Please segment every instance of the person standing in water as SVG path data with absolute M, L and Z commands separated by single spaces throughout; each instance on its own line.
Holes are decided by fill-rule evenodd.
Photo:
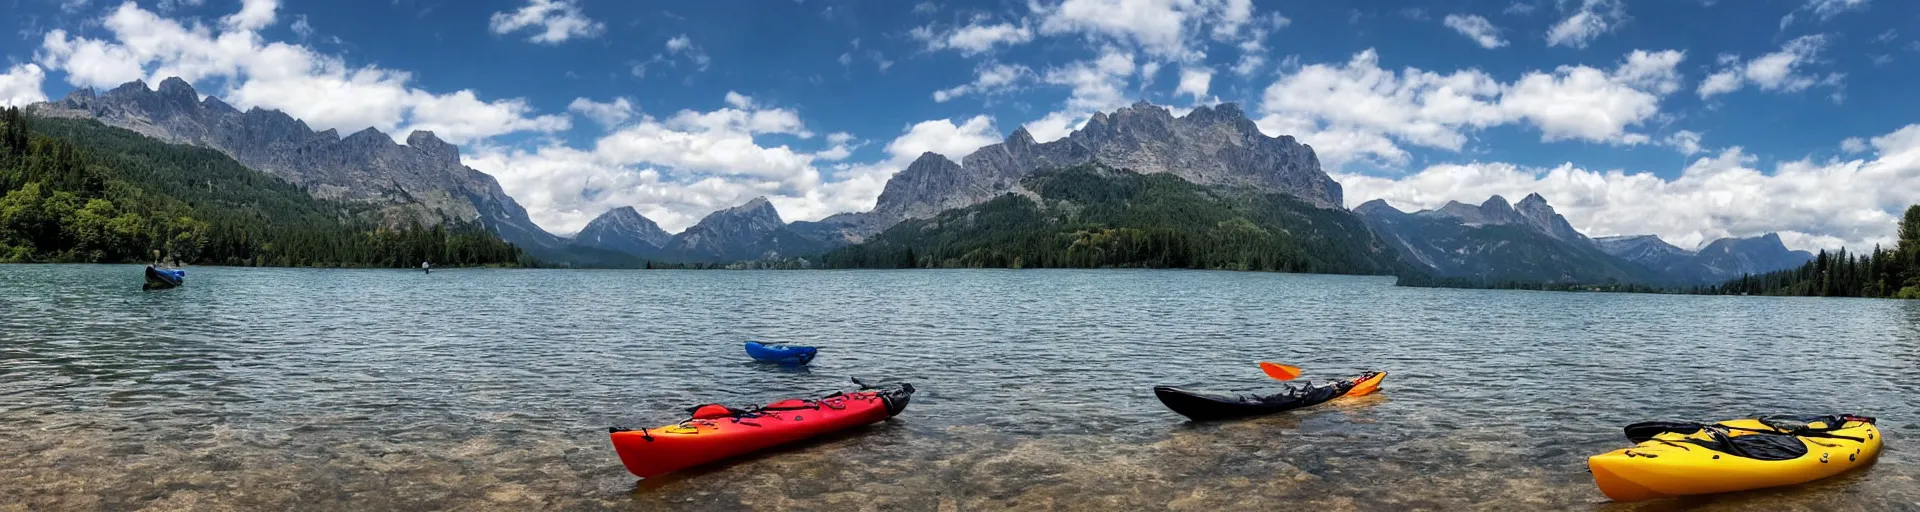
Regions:
M 424 273 L 430 274 L 431 271 L 429 262 L 425 261 L 421 262 L 421 267 Z

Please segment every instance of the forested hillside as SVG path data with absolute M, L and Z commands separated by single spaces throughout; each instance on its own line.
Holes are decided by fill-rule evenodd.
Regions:
M 1010 193 L 982 204 L 945 212 L 934 218 L 906 221 L 865 242 L 827 253 L 822 262 L 835 268 L 893 268 L 916 267 L 1082 268 L 1119 267 L 1217 269 L 1363 274 L 1386 274 L 1396 269 L 1395 255 L 1353 216 L 1344 210 L 1318 208 L 1283 194 L 1201 186 L 1167 173 L 1142 174 L 1095 165 L 1084 165 L 1030 175 L 1020 183 L 1037 198 Z
M 437 265 L 517 265 L 529 262 L 518 249 L 476 225 L 444 224 L 431 227 L 377 225 L 360 207 L 314 199 L 294 185 L 247 168 L 214 150 L 165 143 L 90 120 L 28 118 L 17 107 L 0 111 L 0 262 L 144 262 L 159 255 L 189 263 L 234 265 L 411 267 L 428 260 Z
M 1920 299 L 1920 204 L 1907 209 L 1900 224 L 1898 245 L 1891 249 L 1876 247 L 1868 254 L 1855 254 L 1842 250 L 1830 253 L 1822 250 L 1813 260 L 1798 268 L 1765 274 L 1744 276 L 1720 285 L 1698 289 L 1696 293 L 1723 294 L 1817 296 Z

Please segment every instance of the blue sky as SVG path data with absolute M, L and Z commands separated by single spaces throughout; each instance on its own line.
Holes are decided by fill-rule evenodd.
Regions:
M 235 105 L 285 109 L 318 128 L 381 129 L 403 140 L 410 129 L 430 129 L 461 146 L 468 164 L 496 176 L 545 228 L 567 234 L 613 206 L 631 206 L 676 232 L 708 212 L 765 195 L 792 221 L 870 207 L 887 177 L 925 150 L 957 158 L 1024 125 L 1043 141 L 1061 136 L 1092 113 L 1144 100 L 1182 112 L 1196 105 L 1237 102 L 1271 135 L 1294 135 L 1315 147 L 1328 171 L 1347 186 L 1349 206 L 1379 197 L 1407 210 L 1539 191 L 1579 228 L 1596 235 L 1654 233 L 1687 247 L 1715 238 L 1779 231 L 1797 248 L 1887 242 L 1896 210 L 1920 198 L 1920 131 L 1920 104 L 1903 94 L 1920 76 L 1920 3 L 1879 0 L 1557 0 L 1461 2 L 1254 2 L 1243 0 L 1033 0 L 985 2 L 720 1 L 684 3 L 571 0 L 280 2 L 269 0 L 0 0 L 10 13 L 0 56 L 0 102 L 21 103 L 62 96 L 75 88 L 178 75 Z

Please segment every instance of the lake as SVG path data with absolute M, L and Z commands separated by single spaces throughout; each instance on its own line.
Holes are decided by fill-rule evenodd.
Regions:
M 0 265 L 0 510 L 192 509 L 727 510 L 1267 509 L 1920 510 L 1920 458 L 1910 444 L 1920 432 L 1920 302 L 1398 288 L 1390 278 L 1192 271 L 1070 270 L 834 271 L 340 270 L 191 267 L 182 289 L 141 292 L 139 265 Z M 1593 485 L 1583 458 L 1627 445 L 1620 427 L 1650 419 L 1714 420 L 1777 412 L 1862 414 L 1879 417 L 1888 442 L 1877 466 L 1801 487 L 1635 505 L 1610 504 Z M 896 420 L 762 457 L 641 482 L 622 469 L 608 441 L 606 427 L 668 425 L 706 401 L 746 405 L 853 389 L 849 376 L 875 383 L 912 382 L 920 391 Z M 1296 364 L 1317 382 L 1378 368 L 1391 372 L 1380 394 L 1258 419 L 1195 425 L 1162 407 L 1150 392 L 1156 383 L 1239 392 L 1279 390 L 1254 364 L 1263 360 Z M 785 370 L 746 363 L 744 340 L 815 344 L 822 353 L 808 370 Z

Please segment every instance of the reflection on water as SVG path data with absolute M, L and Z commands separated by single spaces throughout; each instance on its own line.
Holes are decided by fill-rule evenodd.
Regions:
M 1377 278 L 1200 272 L 1096 271 L 729 272 L 462 270 L 434 272 L 200 268 L 187 288 L 139 292 L 137 266 L 0 266 L 0 510 L 443 509 L 477 510 L 738 508 L 855 510 L 1272 509 L 1900 510 L 1920 508 L 1920 465 L 1901 445 L 1920 432 L 1911 401 L 1920 384 L 1920 307 L 1907 302 L 1401 289 Z M 1583 457 L 1624 445 L 1619 426 L 1646 418 L 1717 419 L 1774 411 L 1853 412 L 1879 416 L 1890 440 L 1879 464 L 1869 470 L 1798 488 L 1627 506 L 1608 503 L 1591 485 Z M 756 458 L 635 484 L 606 441 L 605 426 L 667 424 L 702 401 L 752 404 L 847 389 L 846 378 L 913 382 L 922 390 L 898 420 Z M 1319 380 L 1379 367 L 1393 372 L 1381 394 L 1272 417 L 1196 426 L 1161 408 L 1149 390 L 1156 383 L 1232 392 L 1276 389 L 1251 363 L 1260 359 L 1298 364 Z M 807 372 L 746 363 L 739 342 L 750 339 L 819 345 L 823 353 Z

